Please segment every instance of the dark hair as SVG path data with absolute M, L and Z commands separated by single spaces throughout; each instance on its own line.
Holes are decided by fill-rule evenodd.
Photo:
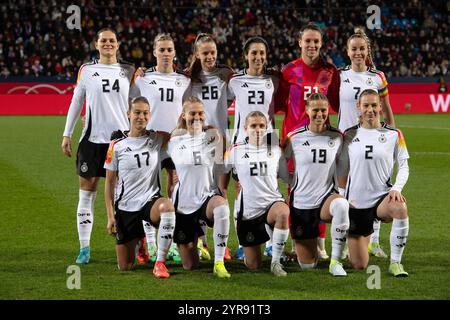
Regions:
M 356 38 L 360 38 L 366 41 L 367 46 L 368 50 L 368 56 L 366 61 L 365 61 L 367 65 L 371 67 L 376 68 L 374 62 L 373 63 L 372 49 L 370 40 L 362 27 L 356 27 L 354 31 L 355 33 L 348 38 L 347 43 L 347 49 L 349 44 L 349 43 L 352 39 Z
M 130 104 L 129 105 L 129 111 L 131 111 L 133 103 L 134 104 L 139 103 L 143 103 L 148 105 L 150 109 L 150 105 L 149 102 L 147 98 L 143 96 L 139 96 L 134 98 L 133 98 Z
M 196 38 L 193 44 L 193 48 L 192 61 L 190 66 L 187 70 L 187 72 L 190 76 L 193 82 L 194 81 L 199 81 L 199 74 L 202 69 L 201 65 L 201 61 L 198 59 L 196 57 L 197 48 L 198 44 L 208 43 L 212 43 L 216 44 L 216 43 L 212 35 L 207 33 L 199 33 Z
M 305 25 L 300 29 L 298 37 L 300 37 L 297 39 L 301 40 L 302 37 L 304 32 L 307 30 L 311 30 L 316 31 L 320 33 L 322 42 L 323 42 L 324 38 L 324 35 L 321 29 L 316 23 L 310 22 L 309 23 Z
M 251 44 L 256 43 L 260 43 L 264 44 L 266 49 L 266 53 L 268 53 L 269 49 L 269 47 L 267 41 L 263 38 L 258 36 L 254 36 L 246 40 L 243 47 L 243 51 L 245 55 L 248 54 L 249 49 Z
M 320 92 L 318 92 L 310 95 L 307 100 L 307 107 L 310 107 L 310 103 L 313 101 L 326 101 L 328 103 L 329 101 L 327 97 L 327 96 Z
M 110 31 L 110 32 L 114 33 L 115 36 L 117 41 L 118 41 L 118 34 L 112 29 L 108 27 L 107 28 L 103 28 L 99 30 L 96 34 L 95 38 L 95 42 L 97 42 L 99 40 L 100 36 L 101 33 L 106 31 Z

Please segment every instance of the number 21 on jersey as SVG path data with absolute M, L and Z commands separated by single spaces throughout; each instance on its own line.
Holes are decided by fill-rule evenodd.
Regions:
M 304 86 L 304 100 L 306 101 L 311 94 L 314 93 L 318 93 L 318 87 L 316 86 Z

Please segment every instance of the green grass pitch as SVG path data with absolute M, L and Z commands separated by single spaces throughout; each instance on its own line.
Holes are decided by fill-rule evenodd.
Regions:
M 275 278 L 270 272 L 270 261 L 266 257 L 261 271 L 247 271 L 241 261 L 233 260 L 226 264 L 232 275 L 232 279 L 216 279 L 212 273 L 212 261 L 202 262 L 198 271 L 184 271 L 180 265 L 168 264 L 172 277 L 163 281 L 152 277 L 152 265 L 138 266 L 134 272 L 121 273 L 117 270 L 114 239 L 106 234 L 106 215 L 103 192 L 103 179 L 100 185 L 95 208 L 95 220 L 91 243 L 91 264 L 81 267 L 81 290 L 68 290 L 67 285 L 67 268 L 74 263 L 79 248 L 75 213 L 78 196 L 78 181 L 75 172 L 74 158 L 69 159 L 62 155 L 60 146 L 65 117 L 0 117 L 0 217 L 0 299 L 278 299 L 450 299 L 450 266 L 449 243 L 450 213 L 450 114 L 435 115 L 396 115 L 396 121 L 405 136 L 410 155 L 410 177 L 404 193 L 408 200 L 410 219 L 410 233 L 403 260 L 404 267 L 410 274 L 410 278 L 396 279 L 387 274 L 388 260 L 372 257 L 369 264 L 381 268 L 381 289 L 368 289 L 367 283 L 370 273 L 348 269 L 348 278 L 334 278 L 327 273 L 328 262 L 321 262 L 317 270 L 302 272 L 296 263 L 288 263 L 286 268 L 289 273 L 286 278 Z M 381 243 L 388 252 L 390 225 L 382 225 Z M 229 246 L 233 252 L 237 246 L 234 227 L 231 226 Z M 74 141 L 79 140 L 80 124 L 74 136 Z M 327 250 L 331 250 L 328 227 Z M 230 186 L 230 198 L 234 192 Z

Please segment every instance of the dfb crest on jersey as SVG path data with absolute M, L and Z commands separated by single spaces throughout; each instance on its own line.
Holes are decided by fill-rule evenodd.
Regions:
M 302 227 L 301 226 L 297 226 L 297 227 L 295 231 L 295 235 L 298 237 L 300 237 L 303 233 Z
M 80 168 L 81 172 L 86 173 L 88 170 L 88 166 L 86 162 L 83 162 L 83 163 Z
M 181 87 L 182 83 L 180 79 L 176 79 L 175 82 L 175 84 L 177 87 Z
M 378 139 L 379 142 L 381 143 L 385 143 L 386 142 L 386 138 L 384 134 L 381 134 L 379 138 Z
M 125 68 L 124 70 L 122 67 L 119 73 L 119 76 L 123 78 L 127 77 L 126 76 Z
M 270 80 L 267 80 L 265 83 L 265 87 L 268 89 L 272 88 L 272 84 Z
M 335 140 L 334 139 L 330 139 L 328 142 L 329 147 L 332 148 L 335 146 Z
M 248 232 L 246 236 L 246 240 L 249 242 L 253 242 L 255 239 L 255 238 L 252 232 Z
M 373 84 L 373 80 L 370 78 L 368 78 L 366 82 L 366 84 L 372 86 Z
M 179 240 L 182 241 L 184 241 L 186 238 L 186 236 L 184 232 L 180 230 L 177 235 Z

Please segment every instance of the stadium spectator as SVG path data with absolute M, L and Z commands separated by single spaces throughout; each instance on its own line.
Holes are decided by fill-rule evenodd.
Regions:
M 240 58 L 239 45 L 243 39 L 256 35 L 264 36 L 274 50 L 269 58 L 274 65 L 281 66 L 292 60 L 288 53 L 296 53 L 296 24 L 305 24 L 309 21 L 318 21 L 323 26 L 332 48 L 340 52 L 331 57 L 338 68 L 348 63 L 339 58 L 346 57 L 345 48 L 342 41 L 351 35 L 355 26 L 365 25 L 367 17 L 365 12 L 369 2 L 358 0 L 341 1 L 331 0 L 324 4 L 318 1 L 297 2 L 256 0 L 245 4 L 244 9 L 239 1 L 221 1 L 219 6 L 197 1 L 175 1 L 171 7 L 161 7 L 148 0 L 131 0 L 125 6 L 113 1 L 97 1 L 83 7 L 81 30 L 70 30 L 65 25 L 67 17 L 65 10 L 71 3 L 63 0 L 56 5 L 49 1 L 41 1 L 39 6 L 20 1 L 11 2 L 0 6 L 0 46 L 0 60 L 10 65 L 15 61 L 18 69 L 17 75 L 22 75 L 25 70 L 21 56 L 25 59 L 35 54 L 42 55 L 50 54 L 53 66 L 67 56 L 73 56 L 73 63 L 65 66 L 60 74 L 75 76 L 76 66 L 90 60 L 96 54 L 91 42 L 94 30 L 107 26 L 116 28 L 120 35 L 122 59 L 130 60 L 135 37 L 145 56 L 136 59 L 136 65 L 149 65 L 152 61 L 145 55 L 147 40 L 153 38 L 161 31 L 168 31 L 174 34 L 178 53 L 179 68 L 183 69 L 188 66 L 190 40 L 184 38 L 187 33 L 197 34 L 200 30 L 216 35 L 220 53 L 228 48 L 232 68 L 242 68 L 245 62 Z M 400 74 L 424 77 L 428 75 L 428 65 L 434 62 L 439 68 L 448 55 L 450 43 L 447 9 L 443 1 L 434 0 L 426 2 L 381 1 L 382 29 L 371 31 L 368 35 L 373 41 L 374 51 L 380 53 L 374 63 L 383 70 L 388 78 L 398 74 L 393 62 L 397 61 L 397 69 L 403 61 L 408 71 Z M 442 72 L 446 77 L 449 71 L 446 67 Z M 47 67 L 44 63 L 43 75 L 47 74 Z M 412 66 L 413 61 L 420 62 L 416 67 Z

